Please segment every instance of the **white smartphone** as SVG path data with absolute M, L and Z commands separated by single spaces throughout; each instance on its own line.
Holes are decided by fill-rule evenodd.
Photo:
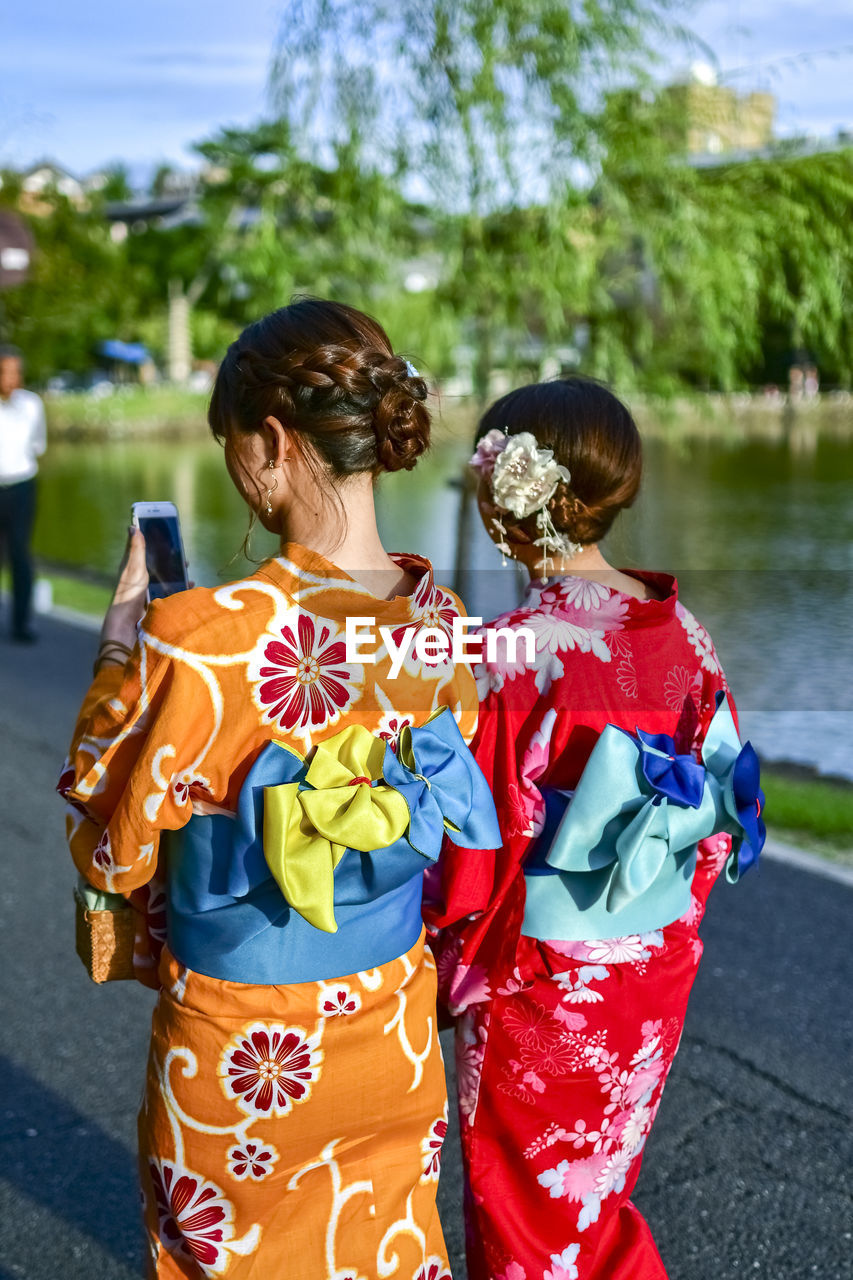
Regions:
M 132 523 L 141 530 L 146 542 L 146 560 L 149 577 L 148 600 L 157 599 L 188 589 L 186 562 L 177 509 L 172 502 L 139 502 L 132 505 Z

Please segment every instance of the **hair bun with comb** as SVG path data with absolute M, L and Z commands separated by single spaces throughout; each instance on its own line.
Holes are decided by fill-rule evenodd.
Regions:
M 393 357 L 393 364 L 400 367 L 388 371 L 383 380 L 384 387 L 374 413 L 374 428 L 376 433 L 378 461 L 385 471 L 413 468 L 417 460 L 429 447 L 430 421 L 424 405 L 427 395 L 426 381 L 401 357 Z
M 381 325 L 363 313 L 339 303 L 303 298 L 249 326 L 229 349 L 217 375 L 208 416 L 216 438 L 226 439 L 232 430 L 257 431 L 267 417 L 275 417 L 310 446 L 334 480 L 367 472 L 410 470 L 429 446 L 430 430 L 426 382 L 406 359 L 395 354 Z

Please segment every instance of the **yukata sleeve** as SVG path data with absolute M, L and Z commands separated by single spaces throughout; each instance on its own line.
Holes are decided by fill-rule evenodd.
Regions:
M 529 709 L 519 689 L 510 700 L 499 691 L 491 690 L 480 705 L 477 730 L 472 743 L 472 751 L 494 797 L 503 844 L 499 849 L 471 851 L 455 846 L 450 837 L 446 837 L 439 865 L 440 889 L 428 915 L 430 925 L 439 928 L 490 910 L 504 895 L 517 873 L 541 825 L 544 806 L 536 781 L 547 765 L 547 752 L 537 754 L 530 729 L 531 711 L 536 702 L 534 689 Z
M 156 604 L 151 606 L 135 649 L 125 667 L 107 666 L 96 676 L 84 700 L 57 789 L 67 802 L 66 832 L 72 857 L 79 872 L 96 888 L 126 895 L 148 883 L 156 873 L 161 831 L 183 827 L 193 811 L 184 776 L 192 760 L 191 726 L 194 722 L 193 709 L 187 700 L 188 687 L 163 638 Z
M 513 974 L 524 912 L 525 888 L 522 867 L 540 829 L 545 805 L 536 782 L 547 766 L 548 751 L 538 752 L 535 740 L 542 723 L 542 702 L 529 676 L 530 690 L 522 690 L 516 679 L 510 698 L 501 690 L 491 690 L 481 705 L 478 727 L 472 749 L 489 785 L 495 801 L 502 841 L 500 848 L 474 851 L 462 849 L 446 838 L 437 869 L 437 889 L 424 911 L 438 965 L 439 997 L 454 1016 L 480 1000 Z M 551 709 L 548 725 L 552 726 L 555 712 Z

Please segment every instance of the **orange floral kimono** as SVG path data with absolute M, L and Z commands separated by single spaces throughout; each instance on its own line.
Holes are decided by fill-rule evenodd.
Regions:
M 317 554 L 291 544 L 248 578 L 216 589 L 197 589 L 151 604 L 129 665 L 102 669 L 85 699 L 59 789 L 67 799 L 69 844 L 78 871 L 97 888 L 125 894 L 138 912 L 136 977 L 159 990 L 139 1125 L 140 1167 L 151 1276 L 435 1280 L 450 1276 L 434 1198 L 446 1121 L 445 1085 L 434 1017 L 435 972 L 420 925 L 421 872 L 436 855 L 445 829 L 475 848 L 494 812 L 488 792 L 466 745 L 476 726 L 476 690 L 470 672 L 442 659 L 428 665 L 408 657 L 395 679 L 387 653 L 346 662 L 346 618 L 368 617 L 402 637 L 407 628 L 449 631 L 459 602 L 434 584 L 429 563 L 415 557 L 395 557 L 418 581 L 413 594 L 381 601 Z

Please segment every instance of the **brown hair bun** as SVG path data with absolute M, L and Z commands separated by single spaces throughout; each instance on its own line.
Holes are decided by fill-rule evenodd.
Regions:
M 491 429 L 506 430 L 510 436 L 526 431 L 532 433 L 541 447 L 552 449 L 556 461 L 570 470 L 570 481 L 559 485 L 548 507 L 555 527 L 572 541 L 584 545 L 597 543 L 605 536 L 620 510 L 631 505 L 637 496 L 642 473 L 642 449 L 639 431 L 628 409 L 606 386 L 591 378 L 576 376 L 523 387 L 507 394 L 489 407 L 478 426 L 477 441 Z M 535 517 L 516 523 L 528 534 L 535 528 Z
M 394 371 L 387 379 L 374 413 L 374 426 L 376 434 L 378 460 L 383 469 L 390 472 L 402 469 L 411 470 L 421 455 L 428 449 L 430 440 L 430 416 L 423 403 L 427 396 L 427 383 L 418 375 L 410 375 L 405 361 L 399 360 L 401 368 Z
M 214 436 L 224 440 L 233 430 L 257 431 L 267 417 L 275 417 L 310 446 L 335 480 L 361 473 L 410 469 L 430 444 L 430 416 L 424 404 L 428 389 L 422 377 L 410 375 L 406 360 L 395 354 L 382 327 L 374 319 L 344 304 L 305 298 L 268 315 L 246 329 L 228 350 L 217 375 L 207 417 Z

